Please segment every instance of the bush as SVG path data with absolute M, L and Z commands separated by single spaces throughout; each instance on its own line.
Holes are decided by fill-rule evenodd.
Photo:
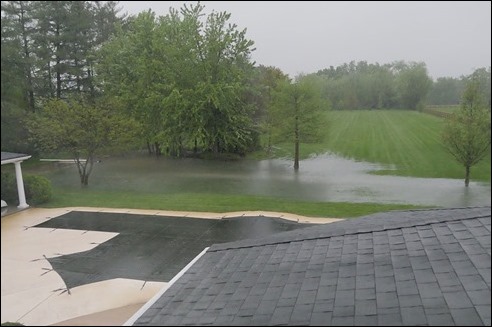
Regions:
M 27 203 L 31 205 L 38 205 L 49 201 L 52 197 L 52 191 L 51 182 L 46 178 L 42 176 L 30 175 L 24 175 L 24 186 Z M 18 204 L 18 199 L 17 186 L 15 174 L 8 172 L 1 172 L 1 199 L 6 201 L 9 205 Z
M 26 195 L 27 202 L 32 205 L 36 205 L 44 203 L 49 201 L 52 197 L 52 190 L 51 183 L 46 177 L 34 175 L 27 175 L 24 179 L 24 183 Z
M 10 172 L 2 172 L 1 175 L 1 199 L 6 201 L 9 204 L 13 203 L 17 201 L 18 201 L 18 197 L 17 190 L 15 174 L 14 174 Z

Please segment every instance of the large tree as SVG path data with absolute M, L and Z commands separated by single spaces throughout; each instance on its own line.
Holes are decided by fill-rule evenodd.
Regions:
M 113 32 L 115 23 L 121 19 L 117 17 L 116 2 L 82 1 L 2 1 L 1 6 L 2 27 L 1 34 L 1 74 L 2 78 L 1 117 L 2 149 L 7 150 L 33 153 L 34 149 L 28 142 L 27 132 L 23 119 L 27 112 L 42 111 L 43 104 L 52 97 L 67 98 L 74 94 L 88 94 L 94 98 L 98 92 L 93 82 L 95 53 L 102 43 L 106 41 Z
M 259 65 L 261 66 L 256 67 L 251 81 L 252 87 L 248 101 L 255 107 L 254 122 L 260 132 L 264 137 L 264 144 L 263 146 L 269 155 L 272 149 L 275 124 L 272 104 L 273 98 L 273 94 L 278 87 L 280 83 L 288 82 L 290 78 L 277 67 Z
M 9 150 L 15 152 L 27 152 L 32 153 L 28 146 L 26 136 L 27 132 L 22 122 L 22 118 L 30 108 L 30 95 L 28 83 L 26 79 L 26 75 L 28 68 L 25 56 L 25 44 L 22 35 L 22 26 L 26 26 L 18 22 L 23 14 L 20 14 L 19 3 L 13 4 L 2 2 L 1 33 L 1 95 L 0 99 L 1 103 L 1 144 L 2 150 Z
M 487 68 L 483 67 L 475 70 L 468 78 L 472 79 L 478 82 L 479 86 L 479 92 L 483 99 L 485 105 L 490 111 L 491 105 L 491 68 L 490 66 Z
M 300 150 L 300 144 L 319 141 L 322 134 L 321 129 L 326 126 L 326 121 L 323 114 L 328 108 L 328 103 L 322 100 L 320 93 L 320 89 L 317 78 L 313 76 L 306 77 L 300 76 L 293 82 L 289 81 L 281 82 L 277 87 L 272 104 L 272 113 L 276 131 L 277 139 L 287 140 L 293 142 L 294 146 L 294 169 L 299 170 Z
M 398 71 L 396 82 L 400 104 L 404 109 L 421 110 L 424 106 L 426 97 L 432 85 L 432 81 L 428 75 L 425 63 L 409 63 L 411 64 L 402 63 L 402 65 L 396 65 Z
M 95 52 L 110 36 L 114 31 L 115 25 L 122 20 L 117 17 L 118 9 L 113 1 L 102 4 L 98 2 L 88 1 L 40 1 L 35 5 L 34 15 L 37 19 L 37 32 L 34 36 L 35 51 L 38 59 L 36 75 L 40 96 L 46 97 L 67 98 L 74 94 L 84 93 L 96 97 L 93 79 L 94 73 Z
M 247 39 L 244 30 L 238 30 L 237 26 L 229 23 L 230 14 L 223 12 L 213 12 L 205 17 L 203 5 L 185 5 L 179 11 L 171 9 L 168 15 L 157 18 L 151 11 L 141 13 L 131 21 L 127 31 L 121 30 L 117 37 L 103 47 L 101 52 L 100 79 L 102 87 L 109 93 L 124 99 L 127 104 L 127 111 L 145 127 L 145 141 L 154 146 L 155 153 L 159 154 L 161 148 L 167 150 L 172 155 L 180 156 L 184 147 L 194 144 L 214 153 L 225 152 L 244 152 L 250 144 L 253 126 L 251 106 L 245 101 L 248 85 L 248 80 L 253 68 L 250 58 L 253 42 Z
M 45 105 L 42 112 L 34 114 L 28 122 L 29 129 L 33 140 L 40 149 L 50 152 L 57 151 L 65 151 L 71 154 L 77 165 L 81 184 L 87 187 L 96 157 L 104 152 L 131 146 L 136 134 L 139 130 L 138 125 L 132 120 L 120 115 L 120 104 L 113 99 L 99 99 L 94 105 L 83 101 L 74 101 L 52 100 Z
M 33 15 L 34 1 L 2 1 L 2 29 L 6 28 L 10 28 L 15 35 L 10 35 L 10 37 L 17 38 L 23 50 L 18 54 L 21 65 L 19 72 L 23 75 L 26 101 L 28 105 L 28 109 L 31 111 L 35 111 L 35 105 L 33 81 L 33 55 L 32 36 L 34 32 L 34 20 Z M 2 33 L 2 40 L 4 36 Z
M 455 78 L 451 77 L 440 77 L 433 83 L 430 91 L 428 95 L 428 104 L 433 105 L 459 105 L 461 97 L 465 83 L 462 79 Z
M 465 167 L 465 186 L 469 187 L 470 173 L 471 167 L 475 165 L 479 162 L 490 152 L 491 136 L 491 121 L 490 112 L 487 108 L 480 85 L 479 81 L 472 78 L 463 93 L 460 110 L 449 117 L 444 128 L 442 137 L 443 143 L 446 148 L 457 161 Z

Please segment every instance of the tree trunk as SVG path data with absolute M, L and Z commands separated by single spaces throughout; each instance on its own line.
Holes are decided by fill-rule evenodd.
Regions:
M 215 157 L 218 157 L 220 150 L 220 143 L 219 139 L 216 139 L 214 143 L 213 150 L 213 154 L 214 152 Z
M 295 121 L 294 129 L 295 137 L 295 143 L 294 164 L 294 170 L 297 171 L 299 170 L 299 142 L 300 138 L 299 133 L 299 107 L 298 98 L 296 94 L 294 97 Z
M 147 146 L 148 154 L 149 156 L 152 155 L 152 149 L 151 145 L 149 141 L 146 142 Z
M 468 187 L 469 186 L 470 174 L 470 166 L 466 165 L 468 166 L 465 166 L 465 187 Z
M 76 154 L 75 159 L 77 166 L 82 187 L 87 187 L 88 183 L 89 177 L 92 171 L 94 160 L 94 154 L 87 154 L 87 158 L 85 162 L 77 155 Z
M 30 111 L 35 112 L 35 102 L 33 88 L 33 82 L 31 70 L 30 53 L 28 43 L 28 38 L 26 28 L 26 24 L 24 16 L 26 12 L 23 1 L 19 1 L 20 9 L 20 18 L 19 16 L 22 32 L 23 44 L 26 68 L 25 66 L 25 73 L 27 78 L 28 94 L 28 102 Z
M 80 95 L 82 87 L 81 86 L 81 81 L 80 76 L 78 73 L 76 76 L 76 84 L 78 95 Z M 79 63 L 77 59 L 75 59 L 74 61 L 74 65 L 77 69 L 79 67 Z
M 95 91 L 93 81 L 93 74 L 92 69 L 88 67 L 87 70 L 87 74 L 89 82 L 90 95 L 92 100 L 94 101 L 95 97 Z M 89 64 L 90 67 L 92 67 L 92 64 Z
M 53 88 L 52 79 L 52 74 L 50 61 L 48 59 L 48 64 L 47 62 L 48 68 L 48 82 L 49 92 L 51 96 L 52 97 L 56 96 L 55 95 Z
M 156 142 L 154 143 L 155 149 L 155 154 L 156 156 L 160 156 L 161 155 L 161 151 L 160 146 L 158 142 Z
M 88 175 L 84 173 L 84 174 L 81 175 L 81 184 L 83 187 L 87 187 L 88 185 L 89 176 Z
M 60 64 L 61 66 L 61 60 L 59 54 L 61 45 L 57 40 L 57 43 L 55 43 L 55 48 L 56 48 L 55 52 L 56 60 L 56 70 L 55 68 L 56 74 L 56 95 L 57 99 L 61 99 L 61 69 Z M 56 35 L 57 39 L 59 39 L 60 31 L 60 27 L 57 23 L 56 30 Z
M 295 170 L 299 170 L 299 133 L 298 116 L 296 113 L 295 122 L 295 144 L 294 163 L 294 168 Z

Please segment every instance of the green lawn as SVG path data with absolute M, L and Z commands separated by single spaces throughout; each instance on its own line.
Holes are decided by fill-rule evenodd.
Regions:
M 99 207 L 122 208 L 145 209 L 210 212 L 255 211 L 259 210 L 266 211 L 285 212 L 314 217 L 356 217 L 384 211 L 423 208 L 418 206 L 395 204 L 319 202 L 296 201 L 291 199 L 242 195 L 206 194 L 190 193 L 168 194 L 149 194 L 121 192 L 107 192 L 91 191 L 90 189 L 70 190 L 55 189 L 54 199 L 42 207 L 90 206 Z
M 301 154 L 304 159 L 313 153 L 332 152 L 350 159 L 391 165 L 395 165 L 398 170 L 379 171 L 378 174 L 388 174 L 417 177 L 440 178 L 464 178 L 464 170 L 444 148 L 440 141 L 440 135 L 444 120 L 428 114 L 413 111 L 391 110 L 362 110 L 360 111 L 332 111 L 327 113 L 329 122 L 325 132 L 325 139 L 323 143 L 301 145 Z M 471 176 L 473 180 L 491 182 L 491 160 L 490 149 L 487 157 L 476 166 L 472 168 Z M 280 157 L 293 157 L 293 144 L 280 144 L 274 155 Z
M 391 174 L 420 177 L 449 178 L 462 179 L 464 171 L 443 148 L 440 142 L 440 132 L 444 122 L 441 118 L 418 112 L 394 110 L 390 111 L 375 110 L 371 111 L 333 111 L 327 113 L 329 123 L 325 130 L 324 143 L 301 145 L 301 154 L 304 159 L 315 153 L 333 152 L 347 158 L 385 164 L 394 165 L 398 170 L 377 171 L 378 174 Z M 84 206 L 94 206 L 170 210 L 227 212 L 229 211 L 258 210 L 287 212 L 316 217 L 355 217 L 390 210 L 419 208 L 415 206 L 394 204 L 311 202 L 279 198 L 242 195 L 204 194 L 179 193 L 170 195 L 141 193 L 128 193 L 116 189 L 110 192 L 93 191 L 89 189 L 81 189 L 54 187 L 55 198 L 45 207 Z M 472 179 L 491 183 L 491 163 L 490 151 L 485 160 L 472 169 Z M 279 157 L 293 156 L 293 144 L 281 144 L 276 146 L 274 156 Z M 263 158 L 266 154 L 259 152 L 250 157 Z

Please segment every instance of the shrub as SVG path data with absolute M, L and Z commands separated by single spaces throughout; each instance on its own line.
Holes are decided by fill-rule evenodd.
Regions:
M 13 203 L 18 200 L 18 198 L 16 182 L 15 174 L 14 174 L 10 172 L 2 172 L 1 175 L 1 199 L 4 200 L 8 203 Z
M 42 176 L 32 175 L 24 175 L 24 186 L 27 204 L 34 205 L 41 204 L 49 201 L 52 197 L 52 191 L 51 182 L 46 178 Z M 6 201 L 9 204 L 18 204 L 18 199 L 17 186 L 15 174 L 8 172 L 1 172 L 1 199 Z
M 52 197 L 52 190 L 51 183 L 46 177 L 34 175 L 27 175 L 24 179 L 24 183 L 26 195 L 27 202 L 30 204 L 35 205 L 41 204 L 49 201 Z

